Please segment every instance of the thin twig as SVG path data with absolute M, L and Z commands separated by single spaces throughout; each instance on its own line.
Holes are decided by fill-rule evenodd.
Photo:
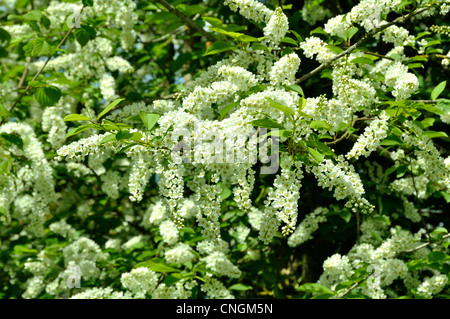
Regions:
M 153 0 L 164 6 L 168 11 L 172 13 L 178 17 L 183 21 L 191 28 L 197 31 L 204 36 L 210 41 L 214 41 L 216 40 L 214 36 L 210 33 L 207 32 L 197 24 L 194 21 L 178 10 L 173 6 L 171 4 L 164 0 Z
M 35 81 L 39 75 L 43 72 L 48 63 L 53 57 L 55 53 L 62 45 L 68 37 L 73 30 L 75 29 L 76 25 L 75 23 L 74 26 L 67 32 L 62 40 L 61 40 L 56 49 L 47 59 L 44 64 L 41 68 L 36 74 L 31 81 Z M 27 86 L 9 110 L 9 113 L 11 113 L 17 105 L 26 94 L 32 86 L 28 85 Z M 78 18 L 80 17 L 84 9 L 84 5 L 79 12 Z M 0 126 L 1 125 L 5 122 L 6 117 L 0 122 Z
M 411 253 L 419 250 L 433 243 L 434 242 L 427 242 L 425 243 L 420 245 L 414 248 L 400 252 L 398 255 L 402 254 Z M 443 240 L 450 237 L 450 233 L 443 236 L 442 239 Z
M 337 144 L 343 140 L 348 136 L 351 134 L 347 130 L 342 136 L 335 140 L 331 142 L 325 142 L 326 145 L 333 145 Z M 365 117 L 361 118 L 357 118 L 353 120 L 351 126 L 349 127 L 354 127 L 357 121 L 373 120 L 375 118 L 370 118 Z
M 333 57 L 326 61 L 316 68 L 307 74 L 296 80 L 297 84 L 302 82 L 313 76 L 329 66 L 335 61 L 346 55 L 351 53 L 355 49 L 360 46 L 366 41 L 373 36 L 391 26 L 398 23 L 402 23 L 412 17 L 429 9 L 429 6 L 420 9 L 414 12 L 410 12 L 409 14 L 402 16 L 368 33 L 355 43 L 342 52 Z
M 22 88 L 26 78 L 28 74 L 29 68 L 31 61 L 31 57 L 28 57 L 27 60 L 27 64 L 23 74 L 22 75 L 22 76 L 19 82 L 18 87 L 19 89 Z
M 386 59 L 393 61 L 396 61 L 393 58 L 377 53 L 365 50 L 361 50 L 361 52 L 378 57 Z

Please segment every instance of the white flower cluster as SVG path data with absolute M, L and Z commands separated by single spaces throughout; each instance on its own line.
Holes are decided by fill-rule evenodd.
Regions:
M 109 287 L 105 288 L 101 288 L 95 287 L 94 288 L 90 288 L 80 293 L 75 294 L 69 299 L 90 299 L 88 300 L 95 299 L 115 299 L 113 300 L 122 299 L 132 299 L 133 297 L 131 293 L 129 292 L 118 292 Z
M 217 251 L 201 259 L 206 262 L 206 268 L 212 271 L 220 276 L 227 276 L 231 278 L 238 278 L 241 276 L 241 272 L 238 267 L 233 264 L 227 257 L 223 252 Z
M 295 80 L 295 75 L 300 65 L 300 59 L 295 52 L 284 56 L 274 64 L 269 74 L 270 78 L 271 84 L 275 86 L 283 84 L 288 84 L 286 85 L 294 84 Z
M 97 278 L 100 274 L 100 270 L 95 263 L 105 257 L 102 252 L 101 248 L 92 240 L 85 237 L 81 237 L 63 249 L 64 260 L 67 267 L 71 263 L 77 265 L 80 269 L 82 278 L 86 280 L 93 278 Z
M 201 285 L 200 287 L 203 292 L 205 292 L 208 297 L 212 299 L 234 299 L 234 297 L 226 287 L 218 279 L 210 277 L 208 277 L 206 282 Z
M 270 19 L 263 31 L 265 36 L 269 41 L 269 42 L 274 44 L 276 47 L 282 38 L 284 38 L 289 29 L 288 20 L 287 16 L 283 13 L 282 9 L 278 7 L 273 14 Z
M 326 215 L 329 211 L 328 208 L 322 207 L 317 207 L 313 212 L 305 216 L 305 217 L 302 221 L 297 227 L 292 235 L 288 239 L 288 245 L 291 247 L 296 247 L 311 239 L 313 233 L 319 228 L 319 223 L 327 221 Z
M 446 275 L 442 274 L 438 274 L 424 280 L 424 282 L 418 287 L 417 288 L 417 293 L 425 298 L 431 298 L 432 296 L 437 294 L 442 291 L 442 289 L 446 286 L 448 282 L 448 278 Z
M 416 76 L 412 73 L 408 72 L 408 67 L 400 62 L 396 60 L 391 66 L 387 68 L 385 75 L 385 81 L 386 85 L 393 87 L 394 90 L 390 93 L 399 100 L 407 99 L 417 90 L 419 86 L 419 82 Z
M 121 282 L 123 287 L 133 292 L 135 298 L 145 298 L 146 293 L 152 291 L 156 286 L 158 282 L 158 277 L 155 272 L 146 267 L 134 268 L 131 272 L 123 273 L 121 276 Z
M 282 233 L 285 237 L 294 231 L 297 222 L 298 208 L 298 201 L 300 197 L 301 180 L 303 177 L 302 162 L 294 162 L 289 156 L 284 156 L 281 160 L 283 164 L 281 174 L 276 177 L 274 183 L 274 187 L 270 188 L 268 194 L 267 198 L 264 202 L 265 206 L 260 227 L 259 239 L 265 243 L 269 243 L 278 230 L 280 222 L 286 223 L 282 228 Z
M 383 139 L 387 136 L 388 124 L 389 116 L 383 111 L 380 115 L 379 119 L 372 120 L 370 124 L 364 131 L 363 135 L 359 137 L 355 144 L 354 144 L 352 148 L 346 155 L 347 159 L 353 158 L 357 159 L 362 156 L 368 157 L 380 144 Z
M 178 263 L 183 264 L 181 263 L 191 262 L 195 256 L 194 256 L 189 245 L 185 243 L 179 243 L 173 248 L 165 252 L 165 258 L 166 262 L 170 264 L 173 263 Z
M 337 163 L 335 165 L 332 160 L 326 159 L 317 166 L 314 166 L 311 171 L 313 172 L 318 181 L 318 185 L 323 188 L 327 188 L 330 190 L 334 188 L 334 197 L 339 200 L 349 197 L 349 201 L 344 205 L 354 210 L 358 207 L 360 207 L 362 211 L 370 211 L 374 208 L 366 199 L 362 197 L 364 190 L 362 182 L 359 176 L 355 171 L 354 167 L 344 160 L 343 156 L 340 155 L 337 159 Z

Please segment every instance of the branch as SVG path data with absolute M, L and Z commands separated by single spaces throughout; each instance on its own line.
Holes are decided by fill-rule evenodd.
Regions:
M 425 243 L 420 245 L 414 248 L 400 252 L 398 255 L 407 253 L 411 253 L 419 250 L 431 244 L 433 242 L 427 242 Z M 443 236 L 442 239 L 443 240 L 450 237 L 450 233 Z
M 153 0 L 164 6 L 168 11 L 172 13 L 178 17 L 183 21 L 191 28 L 197 31 L 204 36 L 210 41 L 214 41 L 216 40 L 214 36 L 210 33 L 207 32 L 197 24 L 194 21 L 178 10 L 173 6 L 171 4 L 164 0 Z
M 329 66 L 335 61 L 346 55 L 351 53 L 355 49 L 360 46 L 366 41 L 373 36 L 391 26 L 398 23 L 402 23 L 412 17 L 429 9 L 431 7 L 424 7 L 414 12 L 410 12 L 409 14 L 402 16 L 368 33 L 355 43 L 342 52 L 331 58 L 323 63 L 318 67 L 307 74 L 303 76 L 296 81 L 297 84 L 302 82 L 321 71 Z
M 48 63 L 53 57 L 55 53 L 62 45 L 68 37 L 73 30 L 75 29 L 76 25 L 75 23 L 74 26 L 69 30 L 68 31 L 58 45 L 54 53 L 51 54 L 47 59 L 44 64 L 41 68 L 36 74 L 31 81 L 35 81 L 37 78 L 43 71 Z M 32 86 L 28 85 L 27 86 L 24 91 L 18 98 L 9 110 L 9 113 L 11 113 L 17 105 L 26 94 Z M 84 9 L 84 5 L 79 12 L 78 18 L 80 17 Z M 1 125 L 5 122 L 6 117 L 0 122 L 0 126 Z

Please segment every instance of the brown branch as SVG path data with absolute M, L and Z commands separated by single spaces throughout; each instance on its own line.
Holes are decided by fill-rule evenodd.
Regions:
M 366 54 L 375 56 L 381 58 L 387 59 L 392 61 L 396 61 L 394 59 L 384 55 L 377 53 L 365 50 L 362 50 L 360 51 Z
M 23 74 L 19 82 L 18 87 L 19 89 L 22 88 L 26 78 L 28 74 L 29 68 L 31 61 L 31 57 L 28 57 L 27 60 L 27 64 Z
M 412 17 L 429 9 L 430 6 L 419 9 L 414 12 L 410 12 L 409 14 L 399 17 L 392 21 L 370 32 L 365 35 L 358 41 L 354 44 L 347 48 L 347 49 L 326 61 L 316 68 L 307 74 L 296 80 L 297 84 L 302 82 L 313 76 L 329 66 L 335 61 L 346 55 L 350 54 L 355 49 L 360 46 L 366 41 L 378 33 L 395 24 L 402 23 Z
M 173 6 L 171 4 L 164 0 L 153 0 L 164 6 L 167 10 L 181 19 L 186 24 L 192 29 L 193 29 L 197 31 L 202 35 L 206 37 L 209 41 L 215 41 L 216 39 L 212 34 L 207 32 L 197 24 L 191 19 L 178 10 Z
M 31 81 L 35 81 L 39 75 L 43 72 L 48 63 L 53 57 L 55 53 L 62 45 L 68 37 L 73 30 L 74 30 L 76 26 L 74 23 L 74 25 L 65 35 L 58 45 L 54 53 L 51 54 L 47 59 L 44 64 L 41 68 L 36 74 Z M 27 86 L 9 110 L 9 113 L 11 113 L 17 105 L 26 94 L 32 86 L 28 85 Z M 78 18 L 80 17 L 84 9 L 84 5 L 79 12 Z M 5 122 L 6 117 L 0 122 L 0 126 L 1 125 Z
M 398 255 L 407 253 L 411 253 L 419 250 L 433 243 L 434 242 L 427 242 L 425 243 L 420 245 L 414 248 L 400 252 Z M 443 240 L 450 237 L 450 233 L 443 236 L 442 239 Z

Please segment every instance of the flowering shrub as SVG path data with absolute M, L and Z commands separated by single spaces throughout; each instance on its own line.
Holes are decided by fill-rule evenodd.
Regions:
M 450 56 L 448 16 L 450 0 L 353 0 L 259 1 L 255 0 L 195 1 L 18 0 L 0 2 L 0 241 L 0 298 L 449 298 L 449 243 L 450 162 L 448 129 L 450 114 L 447 84 Z

